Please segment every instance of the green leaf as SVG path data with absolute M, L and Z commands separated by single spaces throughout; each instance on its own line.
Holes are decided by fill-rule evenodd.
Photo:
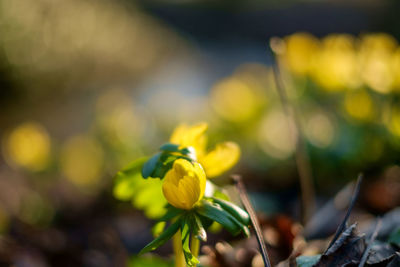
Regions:
M 193 147 L 189 146 L 190 147 L 186 147 L 180 150 L 180 153 L 188 157 L 192 161 L 197 161 L 197 158 L 195 149 Z
M 243 224 L 245 225 L 249 225 L 250 223 L 250 217 L 248 213 L 244 210 L 236 205 L 228 201 L 225 201 L 225 200 L 213 197 L 212 199 L 213 201 L 221 206 L 221 208 L 228 212 Z
M 144 212 L 147 217 L 151 219 L 154 219 L 158 217 L 162 214 L 165 213 L 165 206 L 163 202 L 166 201 L 163 195 L 161 193 L 159 196 L 155 197 L 150 201 L 148 201 L 148 205 L 144 208 Z M 158 201 L 156 200 L 159 199 Z
M 192 147 L 191 146 L 182 148 L 180 150 L 180 145 L 170 143 L 166 143 L 161 146 L 160 149 L 161 150 L 165 152 L 175 153 L 179 153 L 185 156 L 187 156 L 193 160 L 196 160 L 196 156 L 195 149 Z
M 214 222 L 214 221 L 206 217 L 201 215 L 198 213 L 196 213 L 196 216 L 200 219 L 202 224 L 205 229 L 209 229 L 210 225 L 211 227 L 212 225 Z
M 187 158 L 187 157 L 176 155 L 171 154 L 167 152 L 161 152 L 163 153 L 158 153 L 149 159 L 144 165 L 142 169 L 142 176 L 145 178 L 151 177 L 152 178 L 160 178 L 160 179 L 164 178 L 165 174 L 171 169 L 175 160 L 179 158 L 183 158 L 188 160 L 190 161 L 192 160 Z
M 164 221 L 159 221 L 161 222 L 157 222 L 151 229 L 153 237 L 157 237 L 164 231 L 166 224 L 166 222 Z
M 135 193 L 132 199 L 132 203 L 135 207 L 139 209 L 144 210 L 145 214 L 150 218 L 157 218 L 165 214 L 166 210 L 167 201 L 162 193 L 162 181 L 159 179 L 138 179 L 136 187 Z
M 322 255 L 317 255 L 313 256 L 300 256 L 296 258 L 296 262 L 298 266 L 299 267 L 311 267 L 318 262 L 321 256 Z
M 125 168 L 117 173 L 115 177 L 115 182 L 113 192 L 114 197 L 120 200 L 125 201 L 131 200 L 133 206 L 144 211 L 147 217 L 152 218 L 157 218 L 163 215 L 166 211 L 165 207 L 167 202 L 162 193 L 162 181 L 159 179 L 143 179 L 141 173 L 142 167 L 149 158 L 142 158 L 133 162 Z
M 179 145 L 170 143 L 167 143 L 163 144 L 160 148 L 160 150 L 170 152 L 181 152 L 179 148 Z
M 198 239 L 205 242 L 207 241 L 207 234 L 204 228 L 200 218 L 195 214 L 192 214 L 191 221 L 193 228 L 192 227 L 195 236 Z
M 213 197 L 224 200 L 229 201 L 230 201 L 230 200 L 229 196 L 224 193 L 221 191 L 217 189 L 216 188 L 213 194 Z
M 189 155 L 172 154 L 172 152 L 164 151 L 164 152 L 156 154 L 147 161 L 143 166 L 142 170 L 142 174 L 143 178 L 147 179 L 149 177 L 154 178 L 158 178 L 163 179 L 166 174 L 172 167 L 175 160 L 180 159 L 185 159 L 193 164 L 194 160 L 193 158 L 189 157 Z
M 217 222 L 213 221 L 215 222 L 212 222 L 212 223 L 208 229 L 210 232 L 215 234 L 220 232 L 223 228 L 222 225 Z
M 167 152 L 163 152 L 161 155 L 161 156 L 159 161 L 161 165 L 167 165 L 171 164 L 177 159 L 179 155 L 175 155 Z
M 234 217 L 230 214 L 224 210 L 218 205 L 209 202 L 205 200 L 203 200 L 200 205 L 196 208 L 196 212 L 199 214 L 219 223 L 225 228 L 233 235 L 238 235 L 242 230 L 248 237 L 249 231 L 247 227 L 241 223 Z
M 195 266 L 200 261 L 195 257 L 194 257 L 190 249 L 189 243 L 191 234 L 190 231 L 190 217 L 185 215 L 185 219 L 182 220 L 181 232 L 182 240 L 182 247 L 186 263 L 189 267 Z
M 144 164 L 149 158 L 149 157 L 145 156 L 147 157 L 142 157 L 138 159 L 135 160 L 125 167 L 119 172 L 121 172 L 128 176 L 135 174 L 140 171 Z
M 149 252 L 157 248 L 162 245 L 167 241 L 172 238 L 172 237 L 178 230 L 181 225 L 181 219 L 178 219 L 177 221 L 172 224 L 161 234 L 155 239 L 143 248 L 139 253 L 139 255 Z
M 397 246 L 398 247 L 400 247 L 400 227 L 399 227 L 391 233 L 389 237 L 388 242 Z
M 186 156 L 182 156 L 169 154 L 164 154 L 160 159 L 155 171 L 152 176 L 153 177 L 158 177 L 162 179 L 168 171 L 172 168 L 175 161 L 175 160 L 179 159 L 183 159 L 188 161 L 193 164 L 194 164 L 194 160 Z
M 155 178 L 160 178 L 160 179 L 164 178 L 165 174 L 172 168 L 174 162 L 179 158 L 186 158 L 182 156 L 170 154 L 166 152 L 163 152 L 160 156 L 155 166 L 154 170 L 151 174 L 150 177 Z
M 162 153 L 151 176 L 151 177 L 155 178 L 157 177 L 161 179 L 164 178 L 165 174 L 172 168 L 174 162 L 177 158 L 177 156 L 169 154 L 163 153 Z
M 174 218 L 183 213 L 183 210 L 179 209 L 174 207 L 169 204 L 168 204 L 166 208 L 167 211 L 166 212 L 163 216 L 158 219 L 160 221 L 168 221 Z
M 125 168 L 117 173 L 115 177 L 115 181 L 114 185 L 113 192 L 114 197 L 120 200 L 130 200 L 135 193 L 135 188 L 137 184 L 139 179 L 142 179 L 141 174 L 141 170 L 144 163 L 148 160 L 147 156 L 142 158 L 138 159 L 133 162 Z
M 144 165 L 142 169 L 142 174 L 143 178 L 147 178 L 151 176 L 156 169 L 158 163 L 161 156 L 161 153 L 157 153 L 157 154 L 150 158 Z

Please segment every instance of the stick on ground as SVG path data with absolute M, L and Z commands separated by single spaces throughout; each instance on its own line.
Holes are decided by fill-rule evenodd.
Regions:
M 249 214 L 252 225 L 253 225 L 256 236 L 260 249 L 261 254 L 264 262 L 265 267 L 269 267 L 273 266 L 271 265 L 267 251 L 260 226 L 254 210 L 249 199 L 244 185 L 242 181 L 241 176 L 237 175 L 232 175 L 231 177 L 238 191 L 241 200 L 246 210 Z

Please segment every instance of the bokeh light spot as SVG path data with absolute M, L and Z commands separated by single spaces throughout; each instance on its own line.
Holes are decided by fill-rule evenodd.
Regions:
M 44 169 L 48 166 L 50 159 L 50 151 L 51 149 L 50 138 L 44 127 L 35 122 L 25 122 L 11 131 L 9 135 L 5 137 L 3 143 L 5 158 L 9 161 L 11 165 L 16 165 L 27 169 L 31 171 L 40 171 Z
M 359 86 L 361 82 L 359 75 L 357 57 L 354 45 L 355 42 L 354 37 L 344 34 L 335 34 L 325 37 L 322 41 L 322 45 L 320 50 L 316 52 L 315 58 L 313 64 L 312 73 L 311 73 L 316 82 L 324 89 L 331 91 L 339 91 L 348 88 L 353 88 Z
M 359 90 L 355 91 L 350 91 L 346 93 L 344 100 L 344 108 L 348 114 L 352 117 L 356 119 L 363 120 L 368 120 L 372 118 L 374 114 L 374 108 L 373 101 L 369 93 L 365 90 Z
M 295 148 L 296 138 L 297 133 L 292 132 L 295 128 L 293 123 L 289 123 L 287 118 L 282 112 L 276 111 L 272 111 L 262 120 L 260 128 L 258 134 L 258 141 L 260 146 L 265 153 L 270 156 L 277 159 L 285 159 L 289 157 L 293 154 Z
M 386 34 L 370 34 L 364 36 L 361 41 L 360 53 L 359 53 L 361 72 L 364 83 L 377 92 L 386 94 L 390 92 L 394 83 L 394 79 L 392 67 L 393 67 L 392 62 L 397 43 L 395 39 L 391 36 Z
M 258 110 L 259 105 L 260 106 L 259 97 L 257 94 L 249 84 L 235 77 L 230 77 L 219 82 L 212 88 L 211 95 L 211 103 L 218 115 L 227 120 L 234 122 L 242 122 L 248 120 L 254 116 Z
M 309 73 L 311 66 L 312 60 L 316 52 L 319 48 L 319 40 L 310 34 L 306 33 L 296 33 L 285 38 L 286 44 L 286 48 L 285 61 L 289 70 L 296 74 L 301 75 L 305 75 Z
M 305 133 L 309 141 L 314 145 L 321 148 L 325 148 L 331 145 L 334 139 L 335 135 L 335 128 L 330 118 L 326 115 L 321 113 L 317 113 L 309 118 L 306 124 L 305 129 Z
M 96 105 L 96 111 L 97 115 L 96 119 L 102 135 L 106 140 L 109 143 L 114 147 L 118 148 L 126 146 L 130 147 L 137 142 L 137 139 L 140 135 L 144 127 L 144 123 L 136 114 L 136 113 L 133 101 L 128 94 L 121 90 L 115 89 L 111 89 L 102 94 L 98 99 Z
M 82 135 L 78 136 L 75 136 L 71 138 L 63 145 L 61 153 L 61 169 L 63 174 L 74 184 L 78 186 L 94 186 L 100 178 L 103 164 L 104 154 L 100 145 L 92 138 L 89 136 Z

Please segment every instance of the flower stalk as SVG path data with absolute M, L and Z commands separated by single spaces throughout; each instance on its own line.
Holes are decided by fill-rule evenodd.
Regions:
M 173 237 L 173 247 L 175 262 L 175 267 L 186 267 L 186 264 L 182 247 L 181 234 L 180 229 Z
M 200 241 L 196 236 L 192 234 L 191 239 L 191 249 L 193 256 L 197 258 L 199 254 L 200 246 Z

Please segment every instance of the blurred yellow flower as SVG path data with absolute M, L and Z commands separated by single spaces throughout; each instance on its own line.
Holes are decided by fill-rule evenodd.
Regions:
M 220 175 L 234 166 L 238 161 L 240 157 L 240 148 L 235 142 L 225 142 L 218 144 L 215 149 L 207 153 L 206 154 L 207 137 L 205 133 L 208 127 L 207 123 L 199 123 L 192 126 L 190 126 L 183 124 L 176 128 L 171 136 L 170 141 L 171 143 L 178 144 L 182 147 L 188 147 L 190 146 L 194 148 L 196 153 L 197 161 L 203 166 L 208 178 L 212 178 Z
M 344 108 L 347 113 L 352 117 L 356 119 L 363 120 L 370 120 L 374 117 L 375 111 L 375 107 L 371 95 L 365 90 L 356 90 L 354 91 L 350 91 L 346 92 L 344 100 Z
M 244 72 L 221 80 L 212 87 L 210 97 L 211 105 L 219 116 L 226 120 L 237 123 L 245 122 L 255 117 L 262 107 L 266 99 L 263 91 L 265 88 L 262 83 L 263 81 L 257 77 L 246 77 Z M 265 68 L 264 76 L 268 75 L 268 69 Z
M 286 46 L 286 52 L 283 57 L 284 62 L 290 71 L 298 75 L 306 75 L 310 72 L 312 64 L 313 59 L 320 46 L 319 40 L 312 35 L 304 32 L 299 32 L 301 33 L 296 33 L 285 38 Z
M 377 92 L 384 94 L 390 93 L 395 82 L 395 77 L 393 71 L 393 60 L 397 46 L 397 41 L 390 35 L 382 33 L 375 34 L 369 34 L 362 37 L 359 55 L 361 70 L 361 74 L 365 84 Z
M 178 144 L 182 147 L 186 147 L 190 146 L 194 148 L 196 152 L 196 156 L 199 158 L 202 157 L 205 151 L 207 143 L 207 137 L 205 133 L 208 127 L 207 123 L 201 123 L 191 126 L 184 124 L 179 125 L 173 132 L 170 138 L 170 143 Z
M 356 41 L 355 38 L 350 35 L 344 34 L 333 34 L 326 37 L 322 40 L 321 49 L 315 53 L 315 56 L 311 73 L 312 78 L 324 89 L 328 91 L 341 91 L 348 88 L 356 88 L 361 84 L 361 80 L 359 76 L 357 57 L 355 45 Z
M 174 162 L 172 169 L 169 170 L 165 176 L 162 187 L 163 193 L 169 203 L 176 208 L 188 210 L 192 208 L 204 195 L 206 184 L 206 176 L 203 169 L 199 163 L 195 163 L 193 164 L 186 160 L 182 159 L 179 159 Z
M 40 171 L 45 169 L 48 165 L 50 161 L 51 145 L 50 138 L 45 128 L 41 125 L 35 122 L 25 122 L 14 129 L 4 140 L 4 148 L 5 158 L 12 163 L 25 168 L 31 171 Z

